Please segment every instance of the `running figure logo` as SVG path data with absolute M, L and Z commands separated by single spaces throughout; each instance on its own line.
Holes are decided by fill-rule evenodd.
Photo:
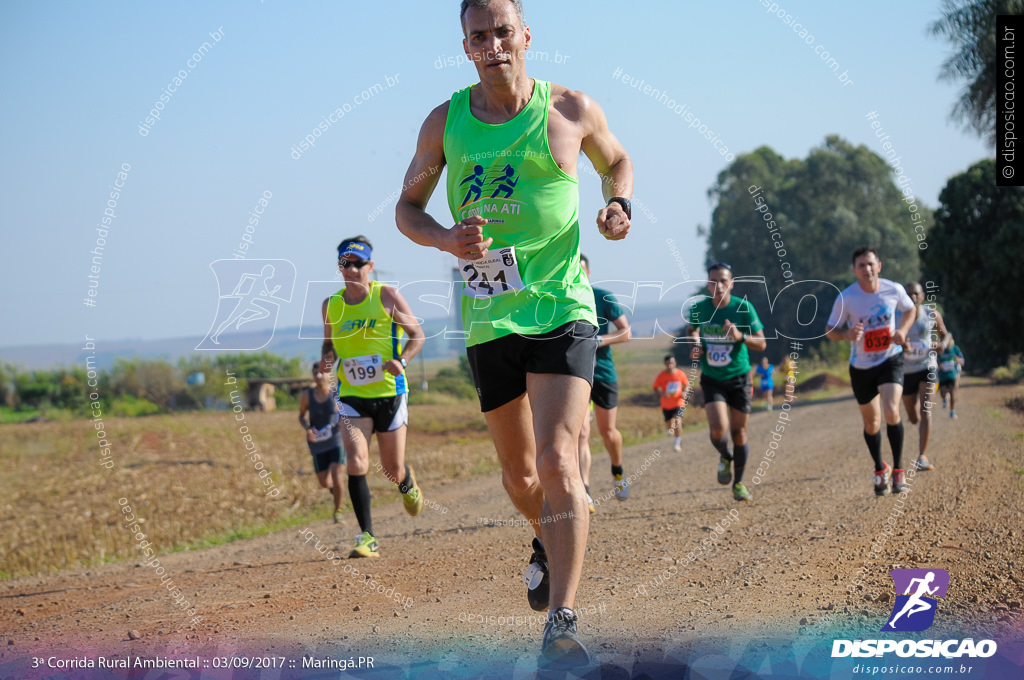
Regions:
M 488 198 L 497 198 L 512 199 L 519 178 L 516 174 L 516 169 L 510 164 L 506 163 L 501 170 L 495 172 L 495 166 L 491 166 L 486 173 L 483 166 L 478 164 L 474 166 L 473 173 L 460 180 L 459 187 L 468 184 L 468 188 L 460 208 L 484 198 L 485 187 L 489 191 L 491 186 L 496 185 Z M 486 182 L 489 177 L 494 177 L 490 181 Z
M 210 331 L 195 350 L 256 350 L 265 347 L 273 337 L 281 304 L 291 302 L 296 275 L 295 266 L 289 260 L 244 260 L 225 259 L 214 261 L 210 265 L 217 279 L 219 292 L 218 309 Z M 268 320 L 268 323 L 257 323 L 250 329 L 242 329 L 245 325 Z
M 932 625 L 936 611 L 937 600 L 927 596 L 945 597 L 949 581 L 949 573 L 941 569 L 895 569 L 890 572 L 893 579 L 897 593 L 903 593 L 896 596 L 891 618 L 880 631 L 892 631 L 913 632 L 924 631 Z

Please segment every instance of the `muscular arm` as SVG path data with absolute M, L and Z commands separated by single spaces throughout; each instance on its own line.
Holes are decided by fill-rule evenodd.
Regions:
M 897 329 L 893 339 L 896 344 L 905 344 L 909 330 L 913 324 L 917 316 L 918 310 L 916 307 L 911 311 L 903 314 L 900 325 Z
M 299 414 L 298 419 L 303 428 L 308 430 L 310 427 L 309 421 L 306 415 L 309 407 L 308 400 L 308 391 L 304 389 L 301 393 L 299 404 Z
M 591 162 L 602 179 L 602 195 L 606 202 L 613 197 L 631 198 L 633 194 L 633 166 L 630 158 L 624 147 L 610 130 L 605 116 L 600 106 L 586 95 L 581 93 L 574 93 L 581 111 L 581 123 L 583 130 L 581 149 Z M 616 202 L 600 210 L 598 217 L 598 225 L 602 234 L 609 240 L 618 240 L 626 237 L 630 227 L 630 220 L 626 217 L 625 212 Z
M 401 194 L 396 206 L 396 222 L 399 230 L 417 244 L 435 248 L 464 259 L 474 260 L 483 257 L 492 240 L 483 238 L 482 227 L 487 221 L 479 217 L 468 218 L 451 229 L 444 227 L 426 212 L 426 206 L 440 178 L 440 174 L 446 163 L 444 152 L 444 134 L 449 103 L 447 102 L 432 111 L 422 125 L 415 153 L 406 174 Z
M 402 328 L 409 339 L 400 354 L 408 363 L 420 352 L 425 343 L 425 335 L 417 319 L 413 314 L 407 302 L 398 290 L 387 286 L 382 289 L 381 296 L 381 301 L 388 313 L 398 326 Z
M 332 327 L 327 317 L 328 305 L 330 298 L 324 300 L 322 307 L 322 316 L 324 327 L 323 343 L 322 344 L 321 357 L 333 356 L 336 358 L 332 340 L 333 334 Z M 333 365 L 334 361 L 332 358 L 331 362 Z

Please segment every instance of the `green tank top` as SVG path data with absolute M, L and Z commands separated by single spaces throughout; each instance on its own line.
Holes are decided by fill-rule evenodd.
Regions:
M 537 335 L 578 319 L 597 326 L 593 293 L 579 262 L 578 181 L 563 171 L 552 158 L 548 140 L 549 82 L 537 80 L 529 104 L 513 120 L 497 125 L 483 123 L 470 113 L 470 87 L 456 92 L 451 98 L 444 135 L 444 151 L 448 166 L 447 195 L 450 210 L 455 223 L 475 214 L 487 219 L 483 234 L 494 239 L 486 258 L 475 262 L 459 260 L 459 268 L 464 281 L 461 309 L 468 347 L 512 334 Z
M 405 332 L 388 314 L 381 300 L 382 283 L 372 280 L 369 293 L 361 303 L 354 305 L 346 304 L 343 297 L 344 287 L 328 300 L 327 320 L 331 325 L 333 347 L 338 358 L 338 397 L 353 397 L 370 398 L 393 397 L 408 391 L 404 374 L 396 377 L 383 369 L 383 363 L 390 359 L 397 359 L 401 353 L 401 340 Z

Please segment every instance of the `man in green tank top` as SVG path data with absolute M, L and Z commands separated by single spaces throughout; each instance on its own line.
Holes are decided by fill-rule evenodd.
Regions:
M 527 76 L 524 66 L 531 39 L 520 0 L 462 0 L 463 49 L 477 69 L 480 82 L 455 94 L 426 117 L 396 210 L 398 228 L 414 242 L 455 255 L 463 278 L 462 315 L 470 363 L 481 403 L 503 471 L 503 483 L 514 505 L 532 524 L 537 535 L 526 577 L 530 606 L 539 611 L 550 609 L 543 642 L 542 662 L 554 665 L 581 665 L 590 659 L 577 634 L 577 618 L 572 609 L 581 575 L 590 518 L 577 458 L 577 445 L 591 391 L 597 333 L 593 294 L 579 263 L 579 201 L 576 163 L 582 150 L 602 177 L 606 205 L 595 215 L 599 232 L 612 241 L 628 234 L 633 164 L 609 128 L 601 108 L 585 94 Z M 452 216 L 446 227 L 425 212 L 443 167 L 448 165 L 447 199 Z

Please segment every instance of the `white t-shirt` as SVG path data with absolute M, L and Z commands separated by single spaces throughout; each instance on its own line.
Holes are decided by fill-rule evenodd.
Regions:
M 890 358 L 902 352 L 902 348 L 890 341 L 896 327 L 896 311 L 908 312 L 916 307 L 902 285 L 880 277 L 878 293 L 865 293 L 857 281 L 841 292 L 835 302 L 828 321 L 828 326 L 838 328 L 855 327 L 859 322 L 864 322 L 864 334 L 859 342 L 851 343 L 850 363 L 856 369 L 866 369 L 878 366 Z

